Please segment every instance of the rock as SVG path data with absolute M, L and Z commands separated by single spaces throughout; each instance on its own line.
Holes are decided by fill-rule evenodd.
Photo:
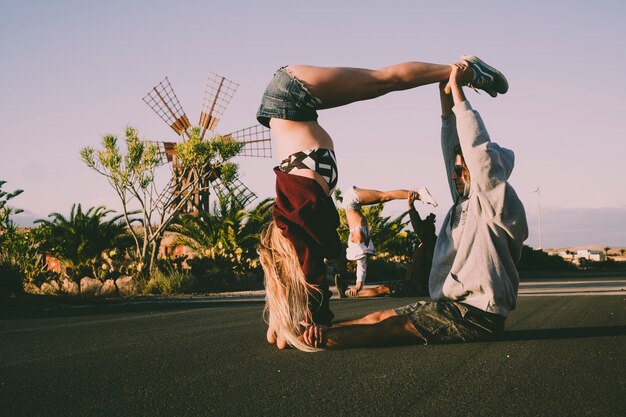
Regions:
M 40 293 L 43 294 L 57 294 L 59 291 L 60 287 L 57 281 L 50 281 L 48 282 L 44 282 L 40 287 Z
M 78 284 L 77 283 L 66 278 L 61 281 L 61 291 L 62 291 L 69 295 L 73 295 L 74 296 L 80 294 L 80 289 Z
M 40 289 L 35 285 L 31 283 L 28 283 L 24 284 L 24 291 L 27 293 L 34 294 L 38 294 L 40 293 Z
M 118 278 L 115 282 L 121 297 L 125 297 L 135 295 L 138 291 L 136 283 L 132 276 L 125 276 Z
M 119 294 L 118 293 L 115 283 L 112 279 L 109 279 L 104 282 L 97 295 L 100 297 L 104 297 L 106 298 L 111 297 L 115 297 Z
M 80 280 L 80 291 L 81 295 L 86 296 L 93 296 L 97 295 L 101 287 L 103 286 L 102 282 L 97 279 L 85 277 Z

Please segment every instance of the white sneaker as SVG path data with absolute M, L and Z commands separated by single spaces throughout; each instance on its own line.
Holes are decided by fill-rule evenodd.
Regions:
M 416 191 L 418 195 L 418 199 L 424 203 L 426 204 L 430 204 L 434 207 L 435 207 L 439 206 L 425 186 L 424 188 L 417 188 Z

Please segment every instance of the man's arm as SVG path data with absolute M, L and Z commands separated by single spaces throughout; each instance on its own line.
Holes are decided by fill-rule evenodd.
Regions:
M 414 202 L 418 196 L 415 191 L 411 190 L 408 195 L 408 200 L 407 198 L 408 206 L 409 210 L 408 211 L 412 227 L 415 232 L 418 233 L 418 229 L 422 226 L 421 225 L 422 220 L 417 211 L 414 207 Z
M 435 216 L 432 212 L 423 220 L 414 206 L 414 201 L 418 198 L 418 194 L 414 191 L 410 191 L 407 201 L 409 210 L 408 211 L 412 227 L 420 242 L 426 241 L 433 236 L 436 238 L 435 231 Z
M 507 156 L 500 146 L 492 142 L 482 119 L 478 112 L 474 110 L 466 99 L 458 80 L 464 70 L 468 68 L 460 64 L 453 67 L 449 83 L 454 103 L 453 111 L 456 117 L 456 128 L 464 159 L 470 173 L 472 187 L 484 191 L 494 188 L 500 183 L 507 180 L 507 173 L 503 164 L 502 157 Z M 512 151 L 507 151 L 512 159 Z
M 458 195 L 455 184 L 450 177 L 454 163 L 454 149 L 459 143 L 459 139 L 456 124 L 456 117 L 453 111 L 454 102 L 451 94 L 446 94 L 446 81 L 439 84 L 440 95 L 440 99 L 442 111 L 441 144 L 444 162 L 446 179 L 448 182 L 453 201 L 457 201 Z

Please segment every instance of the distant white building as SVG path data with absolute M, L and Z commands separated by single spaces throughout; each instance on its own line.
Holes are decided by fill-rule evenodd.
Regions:
M 585 259 L 587 260 L 601 262 L 606 260 L 606 257 L 604 252 L 603 251 L 595 250 L 590 250 L 584 249 L 582 250 L 578 250 L 576 256 L 579 259 Z

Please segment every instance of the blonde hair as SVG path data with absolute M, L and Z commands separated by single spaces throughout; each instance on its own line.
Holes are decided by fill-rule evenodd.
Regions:
M 308 302 L 308 295 L 310 291 L 320 291 L 306 281 L 306 278 L 301 268 L 294 246 L 282 233 L 273 220 L 263 232 L 261 236 L 259 249 L 260 261 L 264 272 L 265 296 L 264 318 L 269 327 L 275 331 L 278 337 L 283 336 L 288 344 L 302 351 L 311 352 L 319 351 L 320 349 L 309 346 L 299 337 L 302 333 L 301 322 L 310 317 Z

